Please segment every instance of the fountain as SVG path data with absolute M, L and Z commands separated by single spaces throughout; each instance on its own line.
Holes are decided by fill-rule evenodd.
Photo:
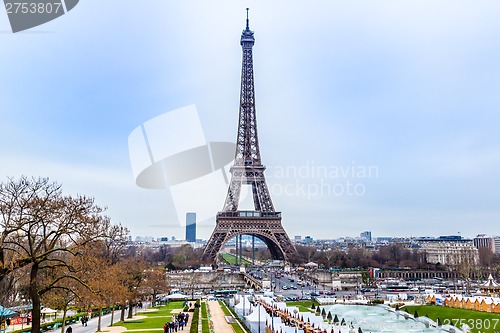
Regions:
M 331 312 L 332 317 L 336 315 L 340 319 L 344 319 L 347 324 L 356 327 L 361 327 L 364 332 L 371 332 L 376 333 L 383 332 L 404 333 L 411 332 L 422 333 L 453 332 L 458 333 L 462 331 L 452 326 L 447 325 L 438 327 L 436 323 L 430 319 L 425 317 L 413 318 L 413 316 L 403 311 L 397 311 L 387 306 L 379 305 L 380 306 L 351 305 L 336 304 L 323 307 L 327 313 Z

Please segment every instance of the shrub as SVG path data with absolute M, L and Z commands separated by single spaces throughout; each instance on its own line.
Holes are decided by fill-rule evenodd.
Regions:
M 195 308 L 193 314 L 191 321 L 190 333 L 198 333 L 199 312 L 199 308 Z

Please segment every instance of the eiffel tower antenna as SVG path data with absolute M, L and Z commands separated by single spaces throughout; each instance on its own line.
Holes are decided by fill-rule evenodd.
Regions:
M 249 29 L 249 8 L 246 8 L 247 15 L 246 22 L 246 29 Z
M 231 178 L 225 202 L 222 211 L 218 212 L 216 220 L 216 226 L 204 250 L 203 258 L 210 258 L 215 261 L 222 246 L 231 239 L 243 235 L 250 235 L 258 238 L 266 244 L 273 258 L 279 260 L 286 260 L 296 251 L 281 223 L 281 213 L 275 211 L 264 175 L 265 167 L 261 161 L 257 130 L 252 49 L 255 42 L 254 32 L 249 29 L 248 8 L 247 9 L 246 29 L 242 33 L 240 43 L 242 47 L 242 65 L 240 99 L 237 138 L 234 165 L 230 168 Z M 238 207 L 242 185 L 251 185 L 254 207 L 254 211 L 240 211 Z

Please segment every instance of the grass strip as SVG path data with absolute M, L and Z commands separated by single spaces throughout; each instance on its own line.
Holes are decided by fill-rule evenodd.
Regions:
M 190 333 L 196 333 L 198 332 L 199 320 L 199 308 L 195 308 L 194 312 L 192 314 L 191 325 L 190 329 Z
M 201 305 L 201 319 L 202 329 L 202 333 L 208 333 L 210 332 L 208 315 L 206 302 L 202 302 Z
M 237 322 L 231 324 L 235 333 L 247 333 L 251 332 L 246 326 L 240 319 L 237 315 L 238 314 L 234 313 L 232 309 L 227 306 L 224 302 L 220 301 L 219 302 L 219 303 L 225 315 L 234 317 L 236 321 Z

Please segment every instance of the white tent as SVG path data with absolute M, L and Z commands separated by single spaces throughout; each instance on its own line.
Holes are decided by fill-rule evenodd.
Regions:
M 178 293 L 176 293 L 166 296 L 167 299 L 184 299 L 188 297 L 188 296 Z
M 274 302 L 273 306 L 277 309 L 279 310 L 283 310 L 287 308 L 287 306 L 285 302 Z
M 305 268 L 317 268 L 318 266 L 319 265 L 313 262 L 309 262 L 303 266 L 307 267 Z
M 498 288 L 500 287 L 498 283 L 496 283 L 494 279 L 491 274 L 490 274 L 487 282 L 483 284 L 483 287 L 488 288 Z
M 42 320 L 45 321 L 51 321 L 53 318 L 55 321 L 57 310 L 52 309 L 47 307 L 44 307 L 40 312 L 42 316 Z
M 253 322 L 259 322 L 259 317 L 261 322 L 271 321 L 270 320 L 271 318 L 269 314 L 268 314 L 263 306 L 259 304 L 258 306 L 253 309 L 255 309 L 252 313 L 245 317 L 248 321 Z M 260 317 L 259 316 L 259 311 L 260 313 Z
M 240 297 L 239 298 L 237 301 L 238 302 L 235 306 L 236 309 L 241 309 L 246 308 L 247 310 L 250 306 L 249 296 L 245 295 Z
M 308 322 L 312 324 L 318 323 L 322 323 L 324 321 L 322 317 L 323 316 L 318 316 L 313 313 L 307 312 L 302 312 L 301 311 L 300 316 L 303 317 L 303 320 L 306 324 Z

